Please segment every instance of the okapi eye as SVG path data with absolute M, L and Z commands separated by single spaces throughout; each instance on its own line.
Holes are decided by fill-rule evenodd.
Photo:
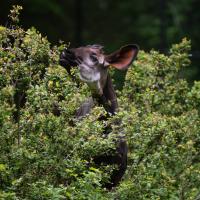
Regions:
M 98 58 L 97 58 L 96 54 L 92 54 L 91 53 L 90 58 L 94 63 L 97 63 L 98 62 Z

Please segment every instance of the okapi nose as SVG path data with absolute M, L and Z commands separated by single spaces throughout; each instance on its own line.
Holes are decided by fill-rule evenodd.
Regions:
M 75 59 L 75 56 L 73 51 L 69 49 L 64 49 L 61 54 L 61 57 L 65 59 L 71 59 L 69 60 L 74 59 Z
M 65 54 L 63 55 L 67 57 L 69 56 L 72 57 L 70 56 L 74 56 L 74 54 L 72 50 L 68 49 L 63 49 L 65 50 L 61 53 Z
M 60 65 L 64 67 L 69 66 L 75 66 L 77 65 L 76 60 L 76 59 L 75 55 L 73 51 L 69 49 L 65 49 L 61 52 L 60 56 L 60 60 L 59 61 Z

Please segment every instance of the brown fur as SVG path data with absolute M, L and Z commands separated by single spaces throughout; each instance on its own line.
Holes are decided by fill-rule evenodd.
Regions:
M 98 78 L 99 74 L 100 78 L 93 82 L 90 82 L 90 79 L 85 80 L 90 88 L 92 93 L 92 97 L 82 104 L 80 108 L 76 111 L 76 117 L 79 119 L 83 117 L 90 112 L 91 109 L 95 106 L 95 102 L 102 105 L 105 109 L 109 115 L 114 115 L 118 110 L 118 106 L 116 94 L 113 86 L 111 78 L 108 72 L 108 68 L 110 65 L 118 69 L 123 70 L 128 68 L 128 67 L 133 61 L 137 55 L 138 51 L 137 45 L 128 45 L 123 47 L 117 51 L 109 55 L 105 55 L 103 51 L 103 47 L 99 45 L 89 45 L 85 47 L 80 47 L 75 49 L 65 50 L 61 53 L 60 60 L 60 64 L 66 68 L 70 73 L 70 67 L 79 66 L 80 72 L 85 70 L 88 73 L 93 73 Z M 102 164 L 107 165 L 111 164 L 119 167 L 113 171 L 110 178 L 110 182 L 105 185 L 106 188 L 110 189 L 118 184 L 123 176 L 126 170 L 127 166 L 127 155 L 128 149 L 123 130 L 119 130 L 119 134 L 116 136 L 118 140 L 116 147 L 116 155 L 104 155 L 106 154 L 99 155 L 94 158 L 94 162 L 99 165 Z M 116 121 L 116 123 L 121 123 L 120 121 Z

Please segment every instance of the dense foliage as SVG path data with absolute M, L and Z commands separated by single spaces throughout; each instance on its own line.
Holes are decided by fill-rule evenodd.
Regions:
M 80 83 L 78 88 L 76 83 L 58 63 L 59 52 L 63 49 L 64 45 L 57 47 L 51 47 L 47 39 L 41 36 L 39 32 L 33 28 L 25 30 L 16 25 L 9 28 L 1 26 L 0 31 L 0 199 L 63 199 L 92 200 L 121 199 L 125 200 L 138 199 L 198 199 L 200 195 L 200 128 L 199 108 L 200 104 L 200 82 L 195 82 L 191 88 L 186 81 L 179 76 L 179 71 L 190 64 L 188 57 L 190 42 L 185 39 L 179 44 L 173 45 L 168 56 L 152 51 L 148 53 L 141 51 L 136 62 L 128 70 L 123 90 L 118 92 L 120 111 L 115 117 L 110 118 L 107 122 L 97 120 L 100 115 L 104 114 L 103 107 L 95 107 L 91 113 L 79 122 L 74 117 L 75 111 L 90 94 L 86 85 Z M 107 181 L 110 173 L 115 166 L 96 166 L 91 159 L 101 152 L 108 152 L 115 148 L 115 135 L 119 127 L 113 123 L 114 118 L 121 118 L 129 146 L 128 169 L 120 185 L 111 191 L 102 188 L 102 184 Z M 111 124 L 112 132 L 107 139 L 101 136 L 106 123 Z M 11 15 L 13 21 L 17 22 L 17 8 Z

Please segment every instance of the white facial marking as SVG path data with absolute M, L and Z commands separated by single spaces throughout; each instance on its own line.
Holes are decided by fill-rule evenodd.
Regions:
M 99 62 L 100 64 L 104 64 L 104 56 L 100 55 L 102 56 L 99 56 Z
M 100 73 L 98 72 L 99 73 L 94 73 L 94 75 L 90 74 L 92 73 L 83 72 L 81 73 L 80 74 L 80 79 L 85 82 L 88 83 L 90 83 L 95 82 L 100 80 Z
M 80 70 L 80 79 L 84 81 L 85 82 L 91 82 L 89 83 L 99 81 L 101 77 L 101 75 L 99 71 L 97 71 L 96 67 L 88 67 L 87 65 L 83 64 L 82 64 L 79 66 Z

